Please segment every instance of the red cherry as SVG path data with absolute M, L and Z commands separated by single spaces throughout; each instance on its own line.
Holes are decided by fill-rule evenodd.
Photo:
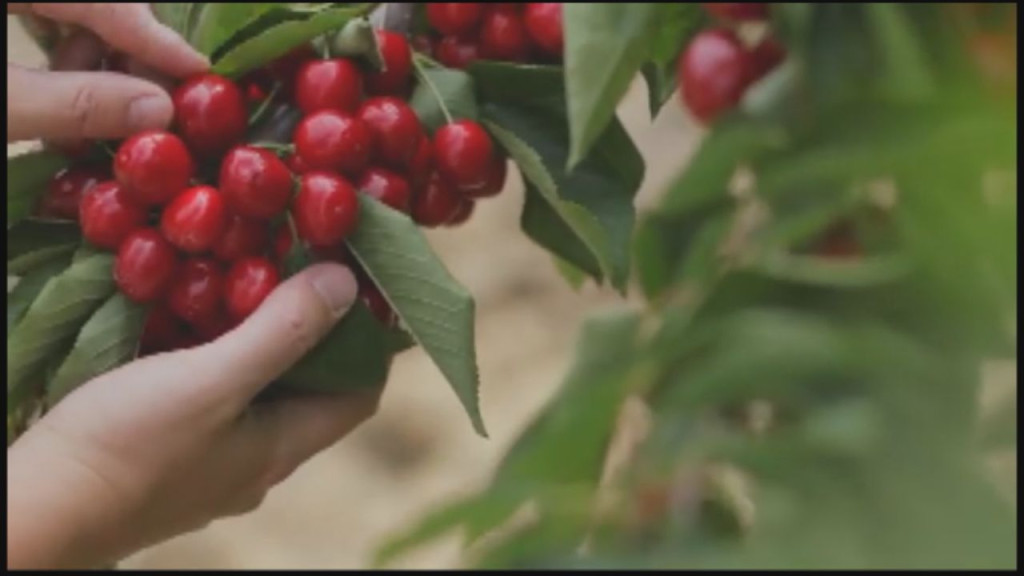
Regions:
M 471 63 L 480 57 L 479 51 L 479 47 L 475 39 L 458 36 L 444 36 L 437 45 L 436 52 L 436 59 L 445 66 L 450 68 L 465 69 Z
M 484 16 L 480 34 L 480 52 L 483 57 L 488 59 L 519 62 L 527 59 L 529 48 L 529 41 L 523 21 L 517 13 L 504 11 L 492 11 Z
M 282 98 L 286 100 L 290 99 L 294 92 L 297 73 L 306 62 L 319 58 L 319 56 L 310 44 L 304 44 L 277 58 L 265 66 L 268 76 L 280 83 L 281 87 L 280 93 Z
M 227 218 L 223 233 L 213 249 L 214 256 L 225 261 L 233 261 L 243 257 L 260 255 L 265 252 L 269 244 L 269 232 L 266 222 L 248 219 L 231 213 Z
M 265 149 L 246 146 L 240 146 L 229 151 L 222 162 L 219 177 L 219 188 L 229 208 L 241 216 L 257 219 L 269 219 L 285 211 L 291 195 L 292 183 L 291 174 L 286 166 L 276 155 Z
M 294 135 L 295 153 L 303 165 L 310 170 L 342 171 L 349 174 L 358 174 L 368 165 L 371 155 L 374 141 L 372 129 L 360 119 L 331 110 L 324 110 L 305 117 L 296 128 Z
M 442 179 L 436 172 L 426 187 L 418 191 L 413 197 L 412 215 L 415 222 L 423 226 L 432 228 L 440 226 L 452 219 L 459 210 L 462 199 L 456 191 Z
M 94 185 L 84 194 L 80 206 L 79 219 L 82 230 L 83 237 L 92 244 L 100 248 L 116 250 L 128 235 L 145 225 L 147 218 L 146 210 L 130 202 L 120 185 L 114 181 L 106 181 Z
M 480 3 L 427 3 L 427 18 L 430 26 L 443 34 L 458 34 L 472 31 L 481 17 L 483 10 Z
M 196 335 L 202 340 L 207 342 L 215 340 L 233 329 L 237 326 L 238 322 L 232 319 L 225 310 L 222 303 L 218 303 L 218 307 L 214 312 L 207 316 L 202 317 L 191 325 Z
M 763 77 L 784 61 L 786 54 L 785 48 L 775 38 L 769 37 L 762 41 L 750 51 L 748 58 L 748 72 L 750 75 L 750 82 L 756 81 Z
M 434 160 L 440 175 L 460 192 L 465 193 L 480 189 L 486 185 L 493 157 L 493 146 L 489 135 L 478 123 L 468 120 L 460 120 L 441 127 L 434 135 Z
M 420 138 L 423 133 L 419 120 L 414 111 L 402 100 L 392 97 L 376 97 L 368 100 L 361 107 L 358 115 L 369 127 L 373 137 L 373 149 L 379 161 L 391 168 L 402 171 L 408 167 L 416 154 Z
M 119 147 L 114 160 L 114 171 L 116 179 L 124 188 L 130 200 L 140 205 L 162 205 L 169 201 L 186 188 L 194 172 L 194 163 L 184 143 L 180 138 L 167 132 L 151 130 L 142 132 L 128 138 Z
M 498 195 L 504 188 L 507 175 L 507 161 L 505 157 L 499 154 L 495 154 L 488 168 L 486 183 L 480 188 L 473 190 L 469 190 L 464 193 L 467 198 L 476 199 L 490 197 Z
M 411 78 L 412 66 L 412 59 L 411 50 L 405 36 L 394 32 L 377 29 L 376 34 L 378 43 L 384 63 L 384 71 L 370 73 L 367 77 L 367 85 L 369 93 L 377 95 L 393 95 L 400 96 L 406 93 Z
M 247 124 L 246 103 L 242 93 L 234 83 L 223 77 L 212 74 L 204 74 L 190 79 L 175 90 L 173 97 L 175 116 L 175 128 L 192 150 L 200 155 L 214 155 L 222 153 L 244 137 Z
M 465 223 L 471 216 L 475 207 L 475 201 L 468 199 L 463 199 L 454 215 L 445 223 L 445 226 L 450 227 L 456 227 Z
M 524 8 L 524 3 L 495 3 L 485 5 L 488 11 L 500 11 L 516 13 L 522 12 Z
M 71 220 L 78 220 L 81 201 L 84 195 L 91 187 L 109 176 L 97 168 L 83 167 L 71 167 L 60 171 L 51 179 L 47 192 L 41 200 L 38 212 L 41 217 Z
M 294 153 L 287 155 L 284 159 L 285 164 L 293 174 L 299 175 L 310 171 L 311 169 L 299 156 Z
M 527 3 L 524 15 L 524 22 L 528 35 L 538 47 L 550 56 L 558 56 L 562 54 L 563 44 L 562 3 Z
M 147 315 L 140 338 L 140 355 L 146 355 L 170 350 L 178 339 L 183 331 L 180 320 L 174 315 L 166 304 L 157 304 L 150 309 Z
M 681 93 L 683 101 L 695 117 L 706 124 L 736 106 L 749 82 L 749 59 L 738 38 L 731 31 L 720 29 L 701 31 L 691 42 L 678 61 L 678 76 L 682 85 Z
M 199 253 L 213 249 L 223 234 L 227 219 L 227 212 L 222 195 L 215 188 L 208 186 L 197 186 L 186 190 L 171 202 L 165 209 L 161 217 L 161 231 L 167 240 L 181 250 L 191 253 Z
M 277 262 L 283 265 L 292 248 L 293 244 L 293 239 L 290 227 L 286 224 L 279 227 L 274 237 L 273 251 Z
M 735 22 L 758 21 L 767 19 L 768 13 L 768 5 L 760 3 L 704 3 L 703 6 L 706 11 L 714 17 L 724 21 Z
M 184 350 L 194 348 L 204 344 L 204 340 L 196 334 L 188 330 L 182 330 L 168 350 L 169 351 L 173 351 Z
M 263 258 L 246 258 L 236 262 L 231 268 L 226 277 L 224 291 L 226 308 L 232 319 L 239 321 L 243 320 L 256 310 L 263 301 L 281 281 L 277 270 L 271 262 Z
M 211 259 L 194 258 L 186 261 L 181 265 L 168 290 L 167 301 L 170 308 L 178 317 L 193 325 L 216 314 L 221 304 L 224 291 L 224 277 L 219 265 Z
M 409 184 L 400 176 L 385 169 L 377 168 L 371 168 L 366 171 L 358 182 L 356 187 L 360 191 L 397 210 L 408 213 L 410 209 L 410 191 Z
M 350 113 L 356 111 L 362 98 L 363 86 L 363 77 L 357 66 L 351 60 L 341 58 L 326 60 L 313 60 L 305 63 L 297 74 L 295 82 L 295 100 L 298 107 L 305 115 L 324 110 L 333 110 Z
M 359 282 L 359 296 L 362 301 L 379 322 L 389 327 L 396 325 L 397 317 L 390 304 L 376 286 L 369 279 Z
M 114 278 L 119 289 L 127 298 L 140 303 L 152 302 L 160 298 L 166 291 L 175 275 L 178 264 L 178 258 L 174 247 L 154 228 L 144 228 L 132 232 L 123 242 L 118 251 L 114 268 Z
M 292 207 L 292 213 L 299 236 L 314 247 L 329 246 L 339 243 L 353 231 L 358 222 L 359 208 L 356 192 L 346 180 L 327 172 L 312 172 L 302 176 L 300 183 L 299 190 Z
M 423 187 L 428 183 L 433 171 L 433 147 L 429 138 L 424 134 L 420 139 L 417 151 L 411 163 L 409 171 L 409 182 L 414 189 L 418 189 Z

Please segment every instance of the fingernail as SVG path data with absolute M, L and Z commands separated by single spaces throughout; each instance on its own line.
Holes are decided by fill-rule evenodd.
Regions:
M 170 103 L 167 98 L 153 95 L 139 97 L 131 101 L 128 110 L 128 120 L 135 130 L 150 128 L 164 127 L 170 122 Z
M 355 300 L 357 291 L 356 282 L 351 272 L 344 266 L 337 264 L 320 264 L 308 269 L 309 282 L 335 316 L 340 316 L 347 311 Z

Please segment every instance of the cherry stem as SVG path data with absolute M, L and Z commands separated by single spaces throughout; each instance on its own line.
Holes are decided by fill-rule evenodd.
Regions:
M 294 152 L 294 144 L 285 144 L 273 142 L 255 142 L 250 144 L 250 146 L 269 150 L 279 155 L 287 155 Z
M 278 92 L 281 90 L 282 86 L 281 82 L 275 82 L 269 94 L 265 98 L 258 108 L 249 116 L 248 124 L 250 127 L 262 120 Z
M 437 87 L 430 79 L 424 71 L 422 64 L 418 56 L 413 59 L 414 69 L 419 80 L 426 85 L 434 96 L 446 120 L 447 125 L 453 123 L 453 119 L 451 114 L 443 100 Z

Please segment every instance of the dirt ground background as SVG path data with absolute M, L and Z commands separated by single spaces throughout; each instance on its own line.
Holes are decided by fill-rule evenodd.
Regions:
M 477 298 L 477 344 L 482 386 L 482 407 L 492 439 L 479 439 L 473 432 L 456 399 L 426 355 L 415 349 L 397 357 L 378 415 L 351 436 L 309 463 L 271 493 L 260 510 L 247 516 L 220 521 L 206 529 L 143 552 L 123 563 L 124 568 L 246 568 L 267 569 L 364 568 L 378 544 L 438 504 L 483 486 L 509 444 L 555 390 L 570 361 L 579 325 L 590 314 L 622 303 L 617 294 L 588 285 L 576 294 L 561 278 L 546 253 L 522 235 L 517 224 L 524 195 L 518 174 L 511 171 L 506 191 L 497 199 L 481 203 L 471 221 L 459 230 L 430 233 L 430 240 L 452 272 Z M 649 163 L 639 202 L 649 202 L 688 158 L 701 133 L 672 101 L 652 124 L 647 108 L 645 87 L 640 83 L 634 86 L 620 108 L 620 115 Z M 458 540 L 451 539 L 407 557 L 399 566 L 414 568 L 442 568 L 458 565 Z M 13 18 L 7 17 L 9 60 L 40 67 L 45 60 Z

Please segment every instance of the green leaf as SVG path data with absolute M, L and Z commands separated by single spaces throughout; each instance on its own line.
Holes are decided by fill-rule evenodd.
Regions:
M 575 290 L 579 290 L 585 282 L 587 277 L 586 273 L 581 270 L 570 263 L 560 258 L 557 255 L 553 255 L 552 258 L 556 268 L 569 285 Z
M 188 38 L 195 48 L 208 56 L 214 54 L 219 48 L 236 34 L 264 14 L 272 10 L 286 6 L 285 3 L 204 3 L 199 10 L 195 25 L 190 31 Z
M 897 96 L 914 100 L 931 95 L 935 89 L 935 82 L 930 69 L 928 58 L 917 31 L 910 20 L 905 7 L 898 5 L 885 3 L 866 5 L 867 18 L 879 47 L 879 52 L 884 55 L 887 91 Z
M 50 261 L 35 268 L 19 280 L 13 289 L 7 293 L 7 335 L 11 334 L 15 325 L 21 320 L 27 310 L 49 280 L 66 269 L 70 262 L 69 256 Z
M 444 125 L 450 120 L 466 119 L 475 120 L 479 118 L 472 77 L 464 71 L 444 68 L 429 68 L 421 65 L 417 58 L 415 70 L 418 82 L 409 103 L 416 112 L 421 122 L 432 132 Z
M 52 406 L 80 385 L 133 359 L 136 355 L 146 316 L 146 308 L 129 300 L 119 293 L 110 297 L 84 324 L 71 350 L 47 384 L 48 405 Z
M 367 18 L 357 18 L 352 20 L 332 37 L 329 44 L 331 54 L 336 56 L 355 57 L 364 57 L 373 68 L 379 70 L 384 68 L 384 62 L 373 26 Z
M 655 5 L 647 3 L 564 3 L 563 8 L 563 19 L 565 31 L 565 75 L 571 143 L 567 166 L 572 170 L 584 159 L 615 115 L 616 106 L 647 56 L 650 30 L 655 27 Z
M 413 336 L 443 373 L 464 406 L 477 433 L 487 436 L 479 405 L 478 388 L 479 384 L 475 350 L 474 302 L 471 296 L 450 274 L 434 253 L 420 230 L 408 217 L 360 194 L 360 225 L 348 241 L 350 249 Z
M 677 88 L 677 58 L 689 41 L 705 22 L 705 12 L 697 3 L 661 3 L 655 5 L 656 12 L 652 20 L 658 24 L 651 27 L 647 59 L 640 69 L 648 86 L 648 98 L 651 117 L 655 117 Z
M 674 64 L 663 66 L 659 66 L 651 62 L 647 62 L 642 66 L 641 71 L 648 88 L 648 102 L 651 118 L 654 119 L 675 91 L 678 84 L 676 68 Z
M 575 206 L 568 203 L 560 214 L 534 185 L 527 182 L 525 186 L 525 201 L 520 223 L 523 230 L 530 238 L 549 251 L 559 260 L 568 264 L 600 283 L 605 276 L 601 264 L 587 245 L 581 238 L 577 230 L 592 221 L 583 210 L 574 210 Z M 578 214 L 583 224 L 574 229 L 569 223 L 566 213 Z M 588 230 L 595 228 L 591 226 Z
M 152 9 L 154 14 L 158 20 L 178 33 L 185 38 L 189 38 L 189 33 L 192 21 L 197 11 L 202 5 L 199 3 L 184 3 L 160 2 L 152 4 Z
M 116 289 L 112 272 L 114 257 L 109 254 L 99 254 L 76 261 L 62 273 L 50 279 L 29 308 L 24 317 L 9 335 L 7 346 L 7 374 L 8 410 L 14 409 L 29 391 L 37 374 L 45 365 L 50 356 L 74 340 L 82 325 L 93 313 Z
M 73 222 L 27 219 L 18 222 L 7 230 L 7 275 L 21 275 L 37 266 L 64 255 L 69 254 L 79 247 L 81 241 L 80 228 Z
M 324 33 L 341 28 L 352 19 L 366 14 L 372 8 L 373 4 L 357 4 L 350 6 L 328 9 L 314 13 L 304 20 L 283 22 L 270 28 L 230 49 L 215 64 L 213 69 L 214 73 L 232 77 L 237 77 L 252 69 L 263 65 Z
M 38 198 L 46 192 L 49 181 L 57 172 L 68 165 L 66 157 L 55 152 L 42 150 L 9 157 L 7 163 L 7 227 L 29 215 L 35 207 Z

